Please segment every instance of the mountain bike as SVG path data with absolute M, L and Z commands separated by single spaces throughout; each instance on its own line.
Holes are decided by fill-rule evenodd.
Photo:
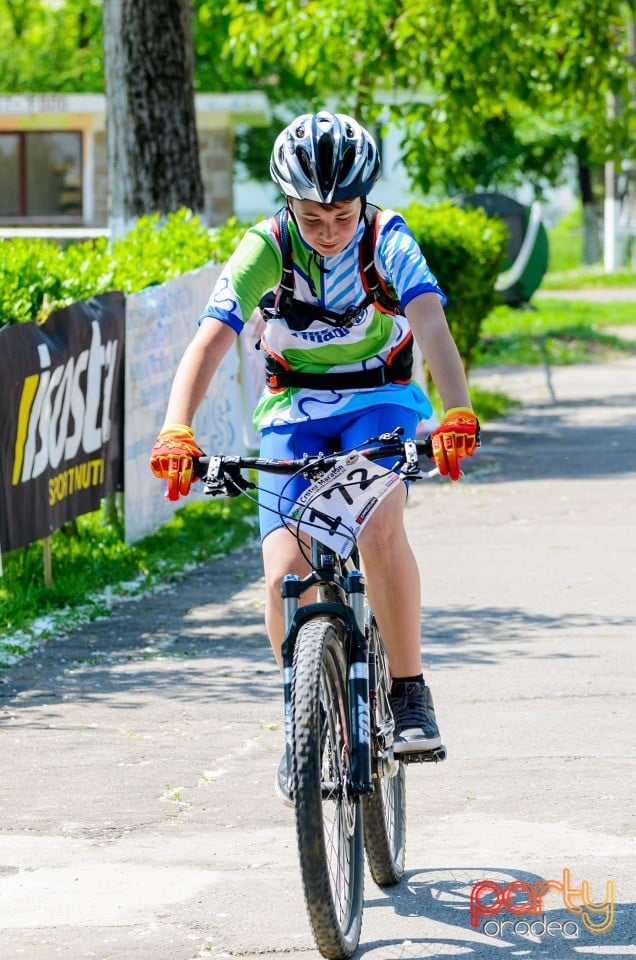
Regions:
M 301 876 L 312 930 L 320 953 L 332 960 L 351 957 L 359 944 L 363 907 L 364 851 L 373 880 L 382 887 L 398 883 L 404 874 L 406 827 L 405 763 L 445 760 L 445 746 L 427 752 L 393 755 L 395 727 L 390 701 L 390 669 L 373 613 L 366 602 L 356 537 L 366 520 L 396 483 L 415 481 L 426 475 L 421 462 L 431 454 L 430 443 L 403 439 L 401 429 L 369 440 L 363 449 L 282 461 L 257 457 L 219 456 L 200 459 L 195 467 L 207 494 L 235 496 L 259 489 L 250 477 L 252 471 L 306 477 L 311 483 L 289 510 L 279 500 L 280 514 L 297 538 L 312 570 L 304 579 L 290 573 L 282 583 L 285 635 L 282 649 L 288 789 L 294 805 Z M 301 605 L 301 597 L 311 590 L 317 599 Z

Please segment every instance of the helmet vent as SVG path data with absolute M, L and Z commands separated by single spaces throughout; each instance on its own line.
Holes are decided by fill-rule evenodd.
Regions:
M 327 135 L 323 135 L 318 142 L 317 151 L 317 170 L 321 183 L 328 188 L 333 184 L 334 146 L 331 137 Z
M 356 155 L 355 147 L 349 146 L 344 152 L 340 166 L 339 176 L 338 178 L 341 183 L 345 181 L 353 167 L 355 161 Z
M 314 176 L 311 162 L 306 150 L 303 148 L 297 148 L 296 151 L 298 162 L 303 173 L 310 183 L 314 182 Z

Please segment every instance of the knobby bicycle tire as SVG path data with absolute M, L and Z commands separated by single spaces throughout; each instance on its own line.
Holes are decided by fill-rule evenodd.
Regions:
M 406 833 L 406 796 L 405 765 L 400 761 L 395 776 L 378 776 L 377 761 L 374 772 L 374 794 L 364 798 L 364 841 L 368 865 L 374 881 L 380 886 L 390 886 L 399 883 L 404 874 Z M 388 698 L 390 681 L 387 668 L 386 656 L 375 621 L 371 620 L 369 627 L 370 657 L 375 657 L 377 698 L 374 729 L 390 722 L 391 714 Z
M 316 943 L 323 956 L 335 960 L 352 956 L 359 942 L 363 904 L 364 858 L 361 804 L 348 795 L 350 743 L 346 667 L 343 649 L 334 624 L 322 618 L 305 623 L 298 632 L 294 658 L 294 676 L 292 689 L 293 785 L 299 857 L 306 904 Z

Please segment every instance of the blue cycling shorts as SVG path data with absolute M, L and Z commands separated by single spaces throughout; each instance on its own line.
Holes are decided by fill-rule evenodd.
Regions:
M 345 413 L 327 418 L 269 427 L 263 431 L 259 455 L 265 458 L 294 459 L 307 455 L 360 448 L 371 438 L 393 431 L 398 427 L 404 427 L 404 436 L 414 438 L 420 417 L 418 413 L 409 408 L 392 404 L 371 407 L 368 411 Z M 309 481 L 301 476 L 290 477 L 259 473 L 259 515 L 261 541 L 274 530 L 285 525 L 279 514 L 288 515 L 298 497 L 309 485 Z M 391 466 L 394 460 L 378 461 L 386 466 Z

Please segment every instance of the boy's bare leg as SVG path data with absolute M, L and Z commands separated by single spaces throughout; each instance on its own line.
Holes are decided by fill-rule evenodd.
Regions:
M 393 675 L 399 677 L 415 676 L 421 672 L 421 636 L 420 632 L 421 600 L 420 579 L 417 563 L 407 538 L 403 520 L 403 513 L 406 491 L 401 483 L 385 498 L 360 535 L 359 541 L 369 601 L 374 613 L 390 663 Z
M 282 670 L 282 660 L 281 649 L 284 638 L 283 604 L 280 591 L 283 578 L 288 574 L 296 574 L 302 578 L 310 572 L 310 567 L 301 552 L 295 536 L 286 528 L 277 528 L 268 534 L 263 541 L 262 549 L 266 586 L 265 609 L 265 622 L 267 632 L 274 655 L 279 666 Z M 315 598 L 315 591 L 311 590 L 305 593 L 301 599 L 301 603 L 312 602 Z

